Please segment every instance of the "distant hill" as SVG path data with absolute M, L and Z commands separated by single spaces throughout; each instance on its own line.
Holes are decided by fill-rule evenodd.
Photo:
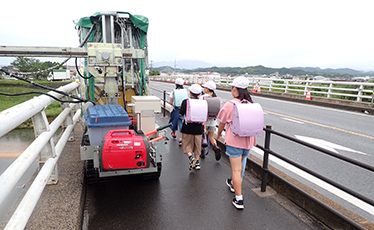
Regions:
M 332 69 L 333 68 L 322 69 L 318 67 L 293 67 L 290 69 L 296 69 L 303 70 L 308 72 L 325 73 L 329 74 L 333 73 L 338 74 L 358 75 L 362 75 L 364 72 L 348 68 L 344 68 Z
M 281 75 L 285 75 L 289 74 L 295 76 L 305 75 L 318 76 L 318 75 L 333 78 L 340 77 L 367 76 L 374 76 L 374 71 L 368 72 L 360 71 L 348 68 L 344 68 L 332 69 L 333 68 L 322 69 L 318 67 L 303 67 L 281 68 L 274 68 L 261 66 L 235 67 L 217 67 L 205 62 L 193 60 L 193 61 L 186 60 L 182 60 L 177 62 L 175 70 L 173 62 L 154 62 L 153 68 L 161 72 L 170 72 L 176 71 L 188 73 L 197 72 L 217 72 L 222 74 L 241 75 L 246 74 L 261 75 L 265 74 L 268 75 L 277 73 Z

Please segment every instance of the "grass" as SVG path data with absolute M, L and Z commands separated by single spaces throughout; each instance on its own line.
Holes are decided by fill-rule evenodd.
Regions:
M 47 92 L 50 90 L 46 90 L 39 88 L 30 88 L 31 84 L 23 81 L 17 80 L 0 80 L 0 92 L 14 94 L 27 92 L 34 91 L 40 91 Z M 36 96 L 40 96 L 40 94 L 28 94 L 30 95 L 10 96 L 0 95 L 0 112 L 19 104 L 29 100 Z M 50 105 L 45 109 L 46 116 L 50 119 L 53 119 L 58 116 L 61 112 L 61 107 L 60 102 L 56 101 Z M 45 85 L 50 87 L 57 88 L 59 84 L 55 82 L 41 81 L 37 81 L 37 80 L 33 82 Z M 23 127 L 29 128 L 31 125 L 31 118 L 22 125 L 17 128 L 25 128 Z

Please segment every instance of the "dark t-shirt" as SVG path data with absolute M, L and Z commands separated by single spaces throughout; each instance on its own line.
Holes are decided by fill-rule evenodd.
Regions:
M 186 124 L 185 120 L 184 118 L 183 123 L 181 133 L 191 134 L 193 135 L 197 135 L 201 134 L 202 135 L 204 131 L 204 127 L 203 123 L 194 123 L 196 122 L 188 123 Z M 183 116 L 186 114 L 187 103 L 187 99 L 186 99 L 182 101 L 179 113 Z

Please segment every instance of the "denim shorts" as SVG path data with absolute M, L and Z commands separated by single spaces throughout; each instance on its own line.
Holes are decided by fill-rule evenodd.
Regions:
M 230 146 L 227 145 L 226 148 L 226 155 L 229 155 L 227 156 L 235 158 L 242 157 L 247 157 L 249 154 L 250 150 L 246 149 L 238 148 Z

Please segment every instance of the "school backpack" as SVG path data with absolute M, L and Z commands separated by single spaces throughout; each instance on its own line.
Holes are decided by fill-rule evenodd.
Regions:
M 215 119 L 217 116 L 221 108 L 221 99 L 218 97 L 204 97 L 204 100 L 206 100 L 208 105 L 208 114 L 207 118 Z
M 188 98 L 188 93 L 186 89 L 175 89 L 173 92 L 173 106 L 176 107 L 180 107 L 181 104 L 184 99 Z
M 185 121 L 188 123 L 194 122 L 198 123 L 202 123 L 206 122 L 207 118 L 208 110 L 208 105 L 206 100 L 193 99 L 189 98 L 188 100 L 187 98 L 187 103 Z
M 239 102 L 235 100 L 230 100 L 233 104 L 233 116 L 231 124 L 231 129 L 234 135 L 237 136 L 243 137 L 258 136 L 262 134 L 263 132 L 264 121 L 263 110 L 259 103 L 251 103 L 247 100 L 243 100 Z

